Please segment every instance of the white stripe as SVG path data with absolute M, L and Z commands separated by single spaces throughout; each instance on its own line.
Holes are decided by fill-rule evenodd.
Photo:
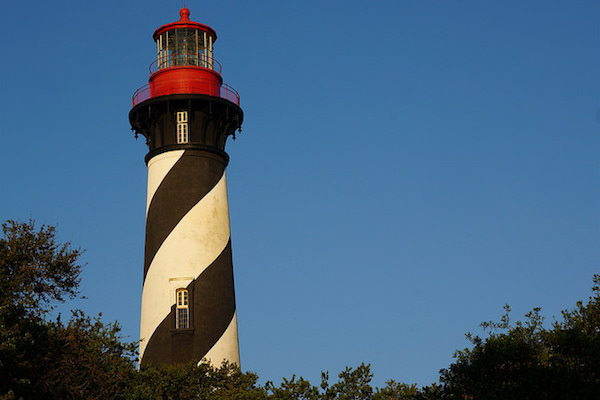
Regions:
M 176 150 L 162 153 L 149 160 L 148 165 L 148 178 L 147 201 L 146 216 L 148 211 L 151 201 L 158 188 L 167 174 L 181 157 L 186 150 Z
M 169 315 L 171 308 L 174 303 L 174 296 L 171 292 L 177 288 L 172 287 L 179 277 L 183 283 L 178 287 L 184 287 L 185 277 L 192 277 L 197 278 L 222 252 L 229 242 L 230 234 L 226 181 L 225 172 L 220 180 L 210 192 L 203 198 L 184 216 L 170 233 L 156 253 L 149 267 L 144 283 L 142 296 L 141 339 L 139 351 L 141 359 L 148 341 L 161 322 Z

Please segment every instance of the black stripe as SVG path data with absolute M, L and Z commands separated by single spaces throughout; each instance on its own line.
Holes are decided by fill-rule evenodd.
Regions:
M 150 337 L 141 361 L 141 366 L 155 365 L 161 363 L 184 363 L 193 360 L 200 361 L 220 338 L 228 327 L 235 313 L 235 300 L 231 248 L 230 241 L 216 260 L 195 280 L 187 287 L 192 297 L 192 310 L 191 329 L 183 330 L 175 330 L 175 305 L 172 306 L 170 314 L 164 319 Z M 212 360 L 214 364 L 219 366 L 222 360 Z
M 220 180 L 225 170 L 226 162 L 222 157 L 209 152 L 198 150 L 186 150 L 182 156 L 174 165 L 161 182 L 154 195 L 149 206 L 146 224 L 146 237 L 144 271 L 144 279 L 154 256 L 166 238 L 187 212 L 201 200 Z

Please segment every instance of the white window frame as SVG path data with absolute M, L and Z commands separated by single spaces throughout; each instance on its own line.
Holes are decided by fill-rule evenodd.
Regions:
M 177 289 L 175 294 L 176 300 L 175 329 L 190 329 L 190 315 L 189 294 L 189 290 L 182 288 Z
M 185 144 L 189 143 L 189 136 L 188 115 L 188 111 L 178 111 L 176 114 L 177 126 L 176 124 L 177 144 Z

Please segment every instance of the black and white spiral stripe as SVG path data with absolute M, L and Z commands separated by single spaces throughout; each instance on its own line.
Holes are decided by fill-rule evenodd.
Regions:
M 141 328 L 140 361 L 142 366 L 152 364 L 186 362 L 192 359 L 200 361 L 204 358 L 218 366 L 223 360 L 239 364 L 239 355 L 235 301 L 225 169 L 227 161 L 220 155 L 197 149 L 182 149 L 161 153 L 151 158 L 148 163 L 148 197 Z M 189 329 L 175 329 L 175 291 L 185 287 L 190 293 L 190 317 L 191 325 Z

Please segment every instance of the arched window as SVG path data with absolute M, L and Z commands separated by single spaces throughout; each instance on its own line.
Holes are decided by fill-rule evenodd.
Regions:
M 187 289 L 178 289 L 176 292 L 176 329 L 185 329 L 190 327 L 189 297 L 189 293 Z

